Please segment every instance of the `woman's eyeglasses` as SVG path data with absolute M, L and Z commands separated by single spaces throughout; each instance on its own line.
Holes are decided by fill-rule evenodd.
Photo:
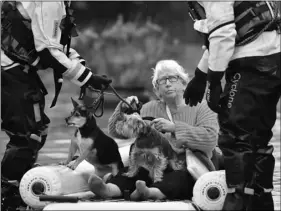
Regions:
M 168 79 L 170 83 L 174 83 L 178 81 L 179 77 L 180 76 L 166 76 L 168 77 L 164 77 L 158 80 L 157 81 L 158 84 L 161 85 L 166 84 L 166 82 Z

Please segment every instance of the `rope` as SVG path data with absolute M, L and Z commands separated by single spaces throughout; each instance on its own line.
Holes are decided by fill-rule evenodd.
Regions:
M 98 90 L 91 87 L 89 89 L 92 91 L 97 92 L 99 93 L 97 98 L 91 104 L 87 106 L 87 108 L 94 109 L 94 116 L 97 117 L 101 117 L 103 115 L 104 109 L 104 94 L 109 94 L 117 96 L 117 98 L 118 98 L 124 103 L 133 111 L 134 111 L 138 112 L 138 108 L 137 110 L 130 104 L 125 100 L 124 99 L 124 98 L 120 96 L 116 90 L 110 85 L 108 86 L 112 89 L 113 93 L 105 92 L 103 91 L 105 90 Z M 101 108 L 101 112 L 98 116 L 96 113 L 99 108 Z

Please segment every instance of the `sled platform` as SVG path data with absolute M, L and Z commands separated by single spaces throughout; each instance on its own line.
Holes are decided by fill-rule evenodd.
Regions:
M 195 207 L 191 201 L 147 201 L 137 202 L 121 200 L 97 200 L 95 201 L 87 201 L 89 202 L 80 201 L 76 203 L 55 203 L 49 204 L 43 209 L 44 211 L 49 210 L 188 210 L 195 211 L 199 209 Z

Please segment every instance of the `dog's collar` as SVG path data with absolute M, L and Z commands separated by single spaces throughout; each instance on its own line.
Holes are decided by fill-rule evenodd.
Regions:
M 91 116 L 87 118 L 87 122 L 80 128 L 78 129 L 80 130 L 84 130 L 84 131 L 88 129 L 86 128 L 90 128 L 90 129 L 92 128 L 92 124 L 95 120 L 93 116 L 91 114 Z M 95 121 L 95 129 L 94 127 L 93 131 L 92 129 L 90 133 L 88 133 L 89 136 L 91 133 L 94 140 L 98 135 L 100 131 L 99 127 L 97 125 Z

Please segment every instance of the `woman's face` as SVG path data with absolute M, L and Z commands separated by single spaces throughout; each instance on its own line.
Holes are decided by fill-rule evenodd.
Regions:
M 175 98 L 180 96 L 182 97 L 186 86 L 184 82 L 179 76 L 175 70 L 169 69 L 163 69 L 159 74 L 157 82 L 156 92 L 157 91 L 159 96 L 165 100 L 166 99 L 170 99 Z

